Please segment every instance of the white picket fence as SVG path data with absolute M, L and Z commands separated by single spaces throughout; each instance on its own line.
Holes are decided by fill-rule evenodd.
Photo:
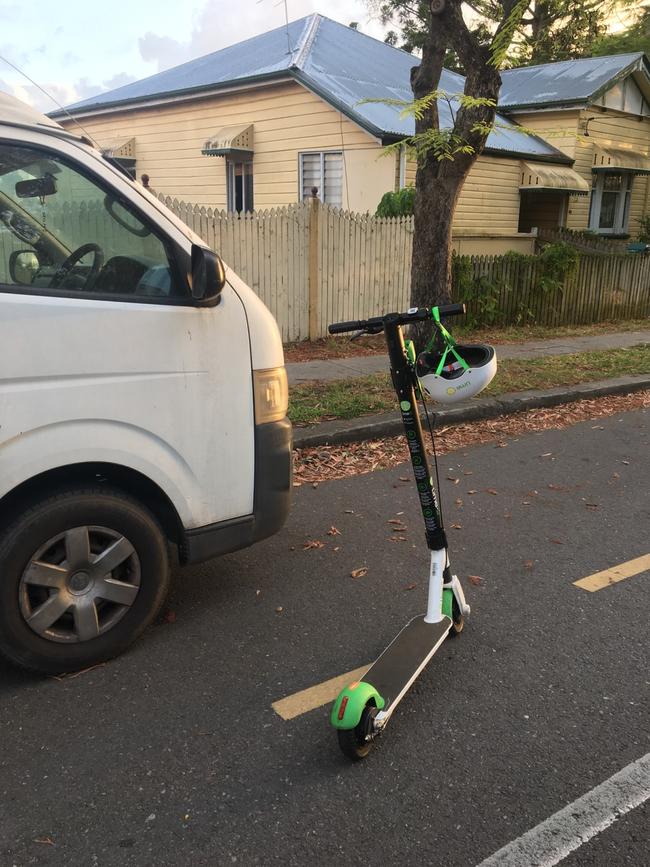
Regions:
M 328 323 L 339 320 L 364 318 L 391 309 L 408 307 L 413 227 L 413 217 L 382 219 L 321 205 L 317 199 L 287 207 L 239 215 L 196 206 L 160 195 L 161 201 L 208 243 L 266 303 L 279 323 L 284 341 L 291 341 L 325 336 Z
M 383 219 L 324 206 L 316 199 L 282 208 L 239 215 L 197 206 L 160 196 L 161 200 L 227 262 L 270 308 L 279 324 L 284 342 L 326 336 L 328 323 L 361 318 L 409 307 L 413 217 Z M 567 278 L 562 287 L 550 293 L 540 291 L 539 262 L 535 259 L 518 260 L 501 256 L 473 256 L 470 260 L 474 283 L 468 299 L 473 318 L 490 324 L 528 321 L 551 325 L 593 322 L 614 317 L 642 317 L 650 315 L 650 254 L 581 254 L 578 270 Z M 53 232 L 78 243 L 99 242 L 108 255 L 138 253 L 156 255 L 157 237 L 137 237 L 107 218 L 102 201 L 48 207 L 47 225 Z M 0 261 L 8 262 L 10 252 L 30 246 L 17 239 L 0 219 Z M 490 323 L 483 314 L 482 295 L 495 294 L 493 306 L 498 312 Z

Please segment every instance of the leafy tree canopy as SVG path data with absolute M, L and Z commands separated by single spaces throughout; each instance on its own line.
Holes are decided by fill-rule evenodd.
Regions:
M 630 30 L 627 42 L 608 42 L 622 37 L 607 36 L 607 18 L 617 8 L 631 5 L 634 0 L 531 0 L 518 23 L 514 37 L 503 64 L 504 68 L 564 60 L 593 55 L 595 46 L 598 54 L 620 53 L 624 51 L 645 50 L 643 40 L 649 41 L 650 14 L 646 8 L 644 15 L 645 24 L 638 23 Z M 368 4 L 385 24 L 393 25 L 386 38 L 387 42 L 410 52 L 421 50 L 426 29 L 428 3 L 405 0 L 368 0 Z M 489 43 L 503 14 L 503 5 L 495 0 L 472 0 L 464 5 L 468 27 L 482 45 Z M 456 53 L 450 49 L 446 54 L 444 67 L 464 74 L 464 68 Z M 632 45 L 640 47 L 617 47 Z

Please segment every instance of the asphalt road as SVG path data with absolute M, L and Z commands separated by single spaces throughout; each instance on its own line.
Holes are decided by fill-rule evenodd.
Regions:
M 353 766 L 340 754 L 324 707 L 286 722 L 271 709 L 271 702 L 370 661 L 425 604 L 427 564 L 414 494 L 404 466 L 362 477 L 297 489 L 292 516 L 284 532 L 260 546 L 178 574 L 169 604 L 174 616 L 154 626 L 130 653 L 99 669 L 65 680 L 31 678 L 0 662 L 0 864 L 38 865 L 407 864 L 471 867 L 649 751 L 648 572 L 591 594 L 572 585 L 574 580 L 649 552 L 650 500 L 649 415 L 637 412 L 510 440 L 502 449 L 491 444 L 442 457 L 441 473 L 448 526 L 455 570 L 464 581 L 473 612 L 464 634 L 445 643 L 404 700 L 369 759 Z M 566 865 L 648 865 L 648 811 L 639 806 L 566 859 Z M 409 531 L 396 535 L 388 521 L 399 514 Z M 353 580 L 351 570 L 366 565 L 367 576 Z M 325 547 L 303 550 L 305 541 L 319 539 Z M 482 577 L 479 587 L 467 581 L 468 574 Z

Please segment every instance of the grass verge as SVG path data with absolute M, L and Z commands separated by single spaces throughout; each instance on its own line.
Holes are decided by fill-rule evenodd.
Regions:
M 494 396 L 499 394 L 530 389 L 545 389 L 563 385 L 571 385 L 632 374 L 650 374 L 650 345 L 645 344 L 625 349 L 581 353 L 530 359 L 507 359 L 500 363 L 496 378 L 483 394 Z M 327 383 L 312 383 L 294 387 L 290 390 L 289 416 L 295 424 L 304 425 L 324 420 L 353 418 L 364 415 L 391 411 L 396 408 L 396 399 L 387 373 Z

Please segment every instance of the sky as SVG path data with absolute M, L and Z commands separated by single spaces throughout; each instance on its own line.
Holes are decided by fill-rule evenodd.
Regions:
M 101 3 L 97 0 L 59 0 L 55 3 L 40 0 L 24 1 L 0 0 L 0 56 L 18 67 L 63 105 L 123 85 L 283 25 L 285 21 L 284 0 L 134 0 L 130 3 Z M 345 24 L 357 21 L 362 32 L 383 39 L 385 28 L 369 14 L 367 2 L 359 0 L 287 0 L 290 21 L 317 11 Z M 55 109 L 56 105 L 0 58 L 0 90 L 9 92 L 43 112 Z

